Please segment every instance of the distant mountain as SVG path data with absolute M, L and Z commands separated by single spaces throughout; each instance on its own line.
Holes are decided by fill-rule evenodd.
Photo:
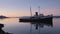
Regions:
M 7 18 L 9 17 L 3 16 L 1 14 L 0 18 Z

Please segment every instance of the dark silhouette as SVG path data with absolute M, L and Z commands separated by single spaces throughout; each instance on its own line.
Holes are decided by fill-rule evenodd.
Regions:
M 0 34 L 11 34 L 11 33 L 6 32 L 1 29 L 4 27 L 4 24 L 0 24 Z
M 53 19 L 53 15 L 49 15 L 45 16 L 44 14 L 38 14 L 38 11 L 37 13 L 36 11 L 34 16 L 27 17 L 23 17 L 19 18 L 19 21 L 22 22 L 42 22 L 45 21 L 43 22 L 50 21 Z
M 52 16 L 55 18 L 60 18 L 60 16 Z

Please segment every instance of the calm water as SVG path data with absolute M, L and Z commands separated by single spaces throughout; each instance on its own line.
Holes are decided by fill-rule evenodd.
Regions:
M 22 22 L 19 22 L 19 18 L 9 18 L 5 19 L 0 19 L 0 23 L 4 24 L 3 30 L 6 32 L 12 33 L 15 34 L 59 34 L 60 32 L 60 18 L 55 18 L 53 19 L 53 23 L 51 24 L 47 24 L 41 23 L 37 25 L 37 23 L 35 24 L 36 23 L 24 22 L 26 23 Z

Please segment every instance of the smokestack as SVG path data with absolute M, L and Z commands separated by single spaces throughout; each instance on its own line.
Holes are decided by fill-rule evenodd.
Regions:
M 38 12 L 35 12 L 36 16 L 38 16 Z

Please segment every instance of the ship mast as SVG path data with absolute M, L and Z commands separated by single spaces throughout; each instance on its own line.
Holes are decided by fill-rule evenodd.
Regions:
M 40 15 L 40 6 L 38 6 L 38 11 Z
M 32 12 L 31 7 L 30 5 L 30 13 L 32 17 Z
M 32 13 L 31 4 L 31 0 L 29 1 L 30 9 L 30 14 L 32 17 Z

